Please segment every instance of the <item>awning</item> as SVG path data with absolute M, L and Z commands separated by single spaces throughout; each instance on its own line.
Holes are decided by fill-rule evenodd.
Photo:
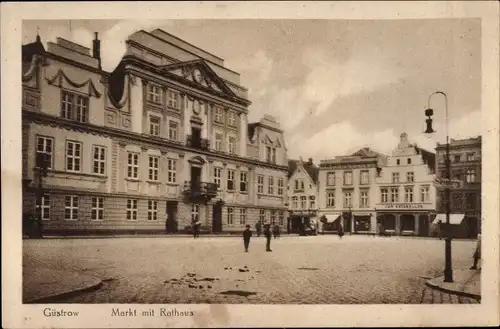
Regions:
M 340 213 L 334 213 L 332 214 L 326 214 L 322 215 L 326 218 L 326 223 L 332 223 L 336 221 L 342 214 Z
M 465 216 L 465 214 L 450 214 L 450 224 L 455 225 L 460 225 L 463 220 Z M 437 215 L 433 222 L 435 224 L 440 220 L 443 222 L 441 223 L 446 223 L 446 214 L 437 214 Z

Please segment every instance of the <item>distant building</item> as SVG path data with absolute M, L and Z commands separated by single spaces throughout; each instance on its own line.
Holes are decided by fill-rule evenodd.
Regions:
M 344 232 L 351 233 L 376 233 L 376 212 L 375 207 L 378 191 L 377 178 L 386 160 L 386 156 L 373 151 L 368 148 L 364 148 L 349 156 L 340 156 L 320 162 L 319 179 L 319 215 L 323 223 L 321 230 L 325 231 L 338 229 L 339 225 L 343 226 Z
M 304 225 L 308 225 L 312 223 L 317 224 L 318 198 L 318 179 L 319 167 L 313 163 L 313 161 L 310 157 L 307 162 L 301 160 L 288 160 L 289 169 L 288 174 L 288 201 L 289 217 L 287 225 L 290 232 L 299 232 Z
M 249 101 L 246 88 L 240 84 L 240 75 L 224 66 L 224 60 L 159 29 L 150 32 L 137 31 L 125 39 L 126 53 L 113 73 L 101 70 L 100 41 L 96 35 L 92 50 L 62 38 L 49 42 L 46 50 L 38 35 L 35 42 L 22 46 L 22 80 L 23 206 L 25 213 L 38 211 L 42 218 L 44 231 L 64 234 L 96 232 L 174 232 L 188 230 L 193 220 L 199 220 L 206 231 L 238 231 L 262 218 L 283 223 L 286 216 L 287 157 L 283 132 L 274 118 L 267 116 L 256 123 L 248 123 Z M 47 176 L 43 178 L 43 195 L 37 198 L 39 174 L 33 169 L 43 162 L 36 162 L 40 154 L 47 158 Z
M 435 162 L 435 154 L 410 143 L 406 133 L 401 133 L 400 142 L 387 159 L 387 163 L 383 168 L 376 180 L 378 187 L 375 205 L 377 216 L 377 221 L 381 223 L 387 234 L 429 236 L 431 227 L 431 217 L 435 211 L 435 189 L 434 184 Z
M 482 215 L 481 208 L 481 183 L 482 171 L 481 167 L 482 145 L 482 140 L 480 136 L 479 137 L 456 140 L 451 138 L 450 143 L 451 179 L 454 184 L 450 194 L 451 200 L 451 212 L 450 223 L 461 226 L 455 234 L 461 236 L 474 237 L 480 228 Z M 442 144 L 438 143 L 436 149 L 436 177 L 438 181 L 447 179 L 446 156 L 446 144 Z M 446 221 L 446 201 L 444 188 L 438 186 L 437 197 L 437 220 Z

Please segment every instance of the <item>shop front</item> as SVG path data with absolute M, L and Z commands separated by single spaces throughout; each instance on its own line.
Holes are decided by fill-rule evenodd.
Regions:
M 325 233 L 334 232 L 338 232 L 339 227 L 341 224 L 342 217 L 342 213 L 327 213 L 320 216 L 319 223 L 319 232 L 323 234 Z
M 299 234 L 304 231 L 306 227 L 310 227 L 314 225 L 316 228 L 316 211 L 305 212 L 307 211 L 302 212 L 298 211 L 299 212 L 291 212 L 289 219 L 289 233 L 295 233 Z
M 431 204 L 378 204 L 376 210 L 377 226 L 377 233 L 381 233 L 381 231 L 387 235 L 405 235 L 428 236 L 432 235 L 432 230 L 431 215 L 433 211 Z

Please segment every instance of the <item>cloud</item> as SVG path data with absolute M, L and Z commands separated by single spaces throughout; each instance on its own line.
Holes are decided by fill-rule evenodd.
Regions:
M 228 67 L 240 73 L 242 85 L 249 86 L 249 90 L 250 98 L 265 96 L 268 92 L 269 88 L 271 73 L 273 69 L 273 60 L 264 50 L 260 49 L 251 56 L 249 57 L 243 57 L 235 59 L 228 59 L 226 62 Z

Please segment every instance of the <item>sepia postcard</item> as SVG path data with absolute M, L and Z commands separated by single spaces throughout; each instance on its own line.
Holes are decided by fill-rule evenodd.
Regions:
M 2 274 L 3 326 L 7 328 L 278 327 L 484 326 L 499 325 L 499 29 L 497 1 L 458 2 L 284 2 L 118 2 L 2 3 L 1 49 L 2 57 Z

